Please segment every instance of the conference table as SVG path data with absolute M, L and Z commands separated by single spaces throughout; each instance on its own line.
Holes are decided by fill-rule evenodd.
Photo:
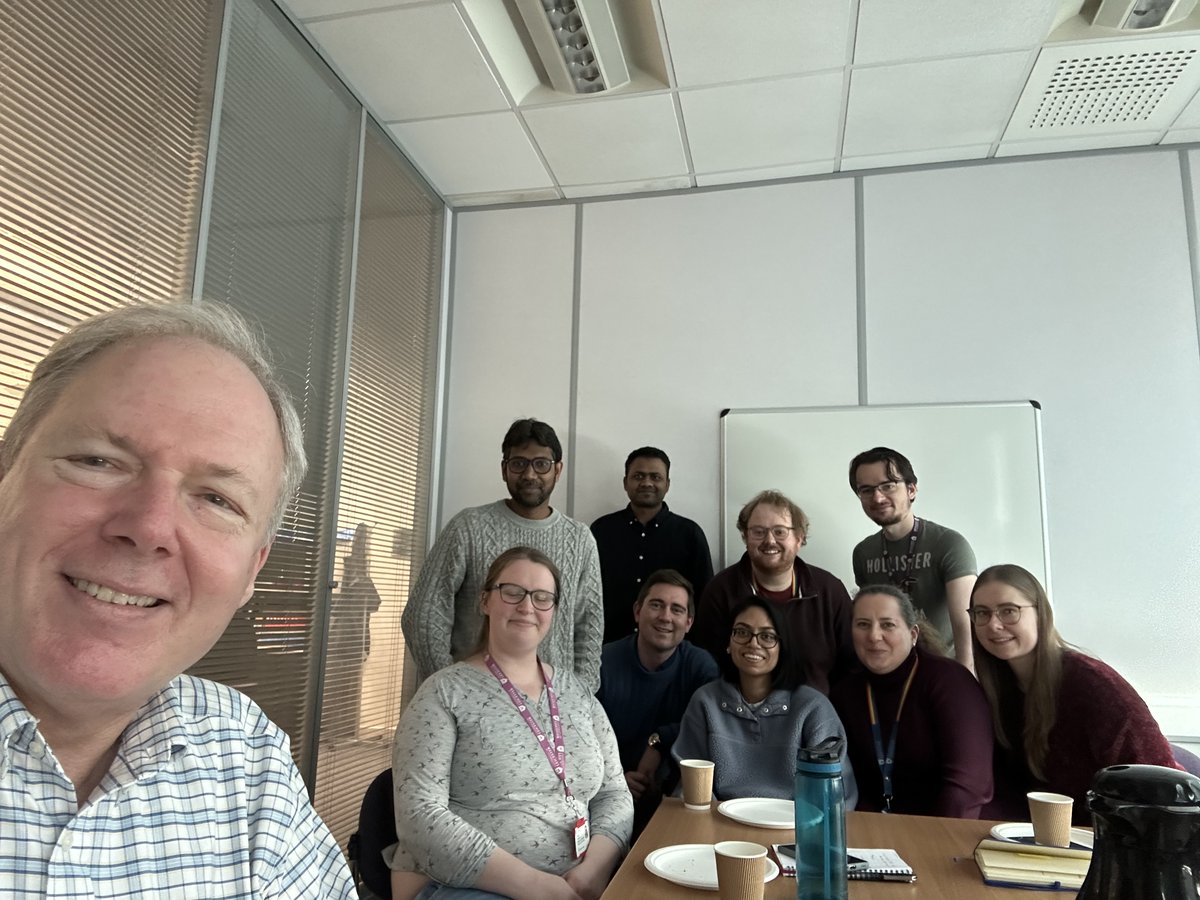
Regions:
M 916 883 L 849 881 L 849 900 L 976 900 L 1030 897 L 1030 891 L 984 885 L 972 855 L 979 840 L 986 836 L 996 822 L 861 812 L 847 813 L 847 833 L 849 847 L 895 849 L 917 874 Z M 681 844 L 708 844 L 726 840 L 749 840 L 766 846 L 794 841 L 794 831 L 743 825 L 718 813 L 716 801 L 708 811 L 688 810 L 678 798 L 665 798 L 604 892 L 601 900 L 698 900 L 716 893 L 674 884 L 651 873 L 643 864 L 647 855 L 658 848 Z M 795 900 L 796 879 L 781 875 L 766 885 L 765 900 Z M 1054 897 L 1073 897 L 1071 892 L 1055 892 Z

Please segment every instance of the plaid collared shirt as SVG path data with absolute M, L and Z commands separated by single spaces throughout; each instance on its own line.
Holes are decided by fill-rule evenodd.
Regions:
M 302 780 L 289 754 L 287 737 L 249 699 L 224 685 L 181 675 L 152 698 L 124 733 L 111 768 L 82 809 L 77 805 L 74 787 L 37 729 L 37 723 L 0 673 L 0 898 L 115 898 L 299 898 L 348 900 L 356 895 L 341 851 L 310 803 Z

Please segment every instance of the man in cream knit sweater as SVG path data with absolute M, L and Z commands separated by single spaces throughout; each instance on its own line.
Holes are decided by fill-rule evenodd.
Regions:
M 603 620 L 599 558 L 589 527 L 552 508 L 548 502 L 563 468 L 561 445 L 552 427 L 535 419 L 516 420 L 502 441 L 501 474 L 511 496 L 507 499 L 461 511 L 449 521 L 425 560 L 401 620 L 408 649 L 416 663 L 420 680 L 472 652 L 479 635 L 482 618 L 479 607 L 485 573 L 494 558 L 512 546 L 523 545 L 539 549 L 552 559 L 562 575 L 558 606 L 550 632 L 540 646 L 540 657 L 555 667 L 574 670 L 593 693 L 598 688 Z

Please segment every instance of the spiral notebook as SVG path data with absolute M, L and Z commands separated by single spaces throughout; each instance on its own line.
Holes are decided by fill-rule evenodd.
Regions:
M 892 849 L 876 849 L 848 848 L 846 853 L 866 861 L 869 867 L 862 870 L 848 872 L 847 878 L 854 880 L 892 881 L 912 883 L 917 880 L 912 868 Z M 794 877 L 796 873 L 795 859 L 782 844 L 772 845 L 784 875 Z

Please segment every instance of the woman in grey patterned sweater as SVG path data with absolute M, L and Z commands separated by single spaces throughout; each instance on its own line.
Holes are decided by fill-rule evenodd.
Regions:
M 602 708 L 572 671 L 554 671 L 538 659 L 537 646 L 548 631 L 557 605 L 559 574 L 551 561 L 537 550 L 521 546 L 502 553 L 489 569 L 479 604 L 485 623 L 477 651 L 465 660 L 436 673 L 422 684 L 398 723 L 393 759 L 397 844 L 388 850 L 394 897 L 423 900 L 498 897 L 576 900 L 599 897 L 627 847 L 632 821 L 632 802 L 624 778 L 615 738 Z

